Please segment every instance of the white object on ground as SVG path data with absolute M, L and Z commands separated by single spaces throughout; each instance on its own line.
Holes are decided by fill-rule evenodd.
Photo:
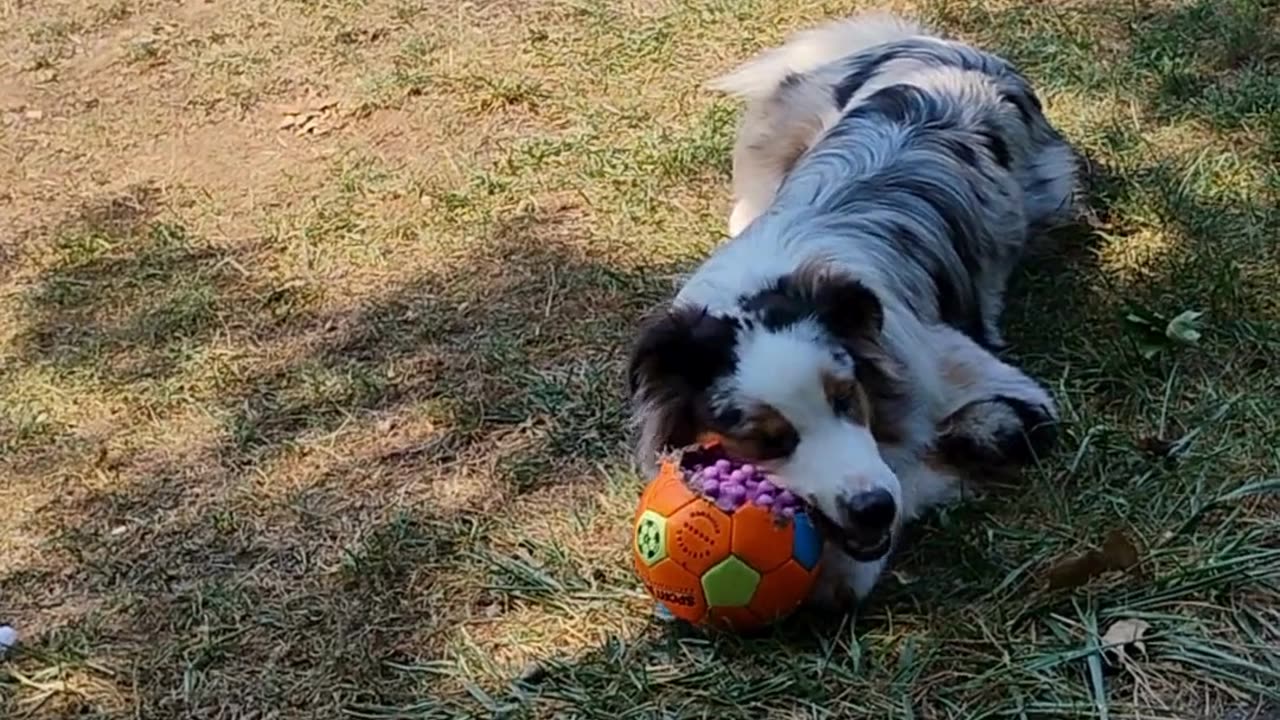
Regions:
M 16 645 L 18 640 L 18 633 L 11 625 L 0 625 L 0 657 L 2 657 L 5 653 Z

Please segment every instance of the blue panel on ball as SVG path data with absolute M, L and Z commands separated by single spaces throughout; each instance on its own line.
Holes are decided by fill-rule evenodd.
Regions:
M 794 532 L 793 557 L 804 568 L 811 570 L 816 566 L 820 558 L 822 549 L 822 540 L 818 532 L 806 514 L 802 512 L 797 512 L 794 518 Z

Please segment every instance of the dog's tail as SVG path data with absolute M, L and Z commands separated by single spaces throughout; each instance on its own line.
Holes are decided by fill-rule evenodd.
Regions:
M 734 206 L 729 219 L 729 235 L 736 236 L 767 208 L 781 182 L 797 160 L 840 115 L 832 94 L 832 78 L 820 78 L 812 71 L 873 46 L 930 33 L 918 24 L 887 13 L 870 13 L 832 22 L 796 34 L 778 48 L 763 52 L 730 73 L 708 83 L 708 88 L 746 99 L 746 107 L 734 151 L 733 182 Z
M 763 99 L 772 95 L 790 75 L 809 72 L 821 66 L 880 44 L 931 33 L 925 26 L 884 11 L 838 20 L 795 34 L 779 47 L 763 52 L 727 74 L 708 83 L 708 88 L 750 100 Z

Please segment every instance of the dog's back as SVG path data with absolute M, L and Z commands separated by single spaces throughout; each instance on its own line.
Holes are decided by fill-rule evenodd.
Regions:
M 734 209 L 730 219 L 730 235 L 736 235 L 767 207 L 783 178 L 797 160 L 839 117 L 841 107 L 834 103 L 832 83 L 814 72 L 885 42 L 927 36 L 925 27 L 888 14 L 874 14 L 836 21 L 799 33 L 780 46 L 764 52 L 728 74 L 711 82 L 708 87 L 745 99 L 747 103 L 733 155 Z
M 922 300 L 925 318 L 948 322 L 988 345 L 999 345 L 998 320 L 1007 278 L 1030 236 L 1069 217 L 1075 190 L 1074 157 L 1069 147 L 1043 117 L 1040 104 L 1026 79 L 1000 57 L 928 33 L 923 27 L 887 14 L 834 22 L 799 35 L 715 82 L 714 87 L 745 97 L 747 105 L 734 154 L 734 205 L 729 233 L 736 236 L 761 215 L 804 212 L 807 226 L 825 225 L 831 234 L 863 237 L 858 262 L 874 273 L 876 249 L 868 247 L 873 238 L 896 245 L 897 267 L 883 275 L 900 296 Z M 770 235 L 787 234 L 775 220 Z

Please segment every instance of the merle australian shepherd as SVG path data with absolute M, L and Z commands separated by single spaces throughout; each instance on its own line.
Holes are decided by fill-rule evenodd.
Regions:
M 1058 411 L 1043 386 L 995 355 L 1003 346 L 999 326 L 1007 280 L 1032 238 L 1071 215 L 1076 187 L 1076 156 L 1046 119 L 1028 81 L 1006 61 L 891 15 L 872 15 L 834 22 L 800 34 L 712 84 L 747 103 L 733 157 L 732 237 L 689 277 L 671 304 L 640 329 L 629 368 L 640 464 L 650 470 L 664 449 L 693 443 L 706 432 L 719 435 L 730 453 L 770 469 L 788 489 L 807 500 L 830 539 L 817 601 L 842 602 L 865 596 L 876 582 L 905 520 L 961 494 L 963 466 L 1026 464 L 1053 443 Z

